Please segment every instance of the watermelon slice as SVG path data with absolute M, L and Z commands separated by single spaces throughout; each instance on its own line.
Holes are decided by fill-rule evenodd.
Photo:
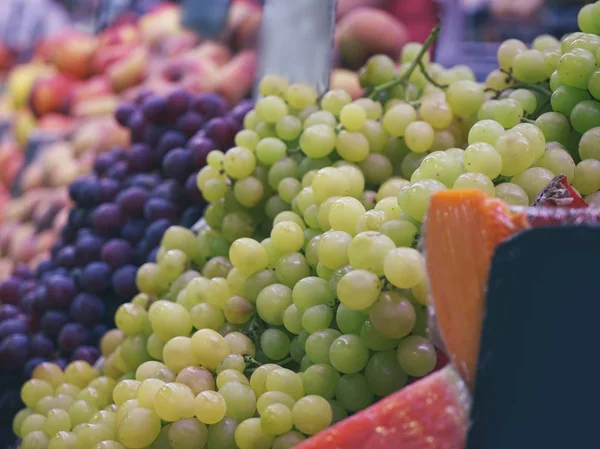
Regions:
M 373 405 L 296 446 L 296 449 L 461 449 L 465 446 L 469 417 L 470 397 L 466 387 L 453 367 L 450 365 L 404 388 Z

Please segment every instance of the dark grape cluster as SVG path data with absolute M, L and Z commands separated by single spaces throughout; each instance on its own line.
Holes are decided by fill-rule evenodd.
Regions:
M 117 122 L 130 129 L 132 146 L 128 149 L 116 148 L 97 157 L 91 174 L 77 179 L 68 189 L 73 203 L 67 222 L 52 250 L 50 259 L 40 263 L 34 272 L 22 264 L 16 267 L 12 276 L 0 284 L 0 373 L 19 377 L 23 374 L 28 377 L 35 366 L 47 359 L 64 365 L 68 360 L 79 359 L 94 363 L 98 357 L 97 343 L 113 320 L 115 311 L 119 304 L 130 299 L 137 293 L 136 272 L 139 265 L 154 260 L 163 232 L 175 223 L 189 228 L 201 218 L 205 203 L 196 185 L 197 171 L 205 165 L 207 153 L 215 149 L 224 150 L 232 146 L 235 134 L 241 129 L 244 115 L 253 105 L 243 102 L 230 111 L 225 100 L 217 94 L 208 93 L 192 95 L 183 90 L 176 90 L 166 96 L 157 96 L 150 92 L 141 92 L 135 102 L 123 103 L 116 112 Z

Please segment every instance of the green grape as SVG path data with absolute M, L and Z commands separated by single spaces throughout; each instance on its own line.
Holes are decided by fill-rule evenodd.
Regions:
M 328 92 L 322 97 L 320 103 L 322 109 L 331 113 L 335 116 L 339 116 L 341 111 L 344 106 L 351 103 L 352 99 L 350 95 L 345 91 L 341 89 L 336 89 Z
M 341 377 L 336 387 L 336 401 L 349 412 L 355 412 L 364 409 L 373 403 L 374 399 L 374 394 L 370 387 L 366 378 L 363 374 L 357 373 L 352 374 L 347 374 Z
M 332 419 L 332 425 L 337 423 L 343 420 L 348 417 L 348 413 L 344 407 L 339 403 L 339 401 L 334 400 L 330 400 L 328 401 L 332 409 L 333 418 Z
M 234 186 L 234 194 L 239 203 L 246 207 L 250 208 L 258 205 L 263 198 L 264 194 L 264 187 L 262 181 L 255 177 L 251 176 L 238 180 Z
M 47 435 L 43 432 L 39 430 L 36 430 L 24 436 L 19 448 L 26 449 L 42 449 L 47 448 L 49 443 L 49 439 Z
M 368 319 L 363 325 L 360 335 L 361 341 L 365 344 L 367 348 L 373 351 L 384 351 L 392 349 L 396 347 L 400 340 L 401 339 L 390 339 L 378 331 Z
M 592 100 L 586 100 L 580 102 L 576 105 L 573 108 L 570 115 L 570 120 L 574 130 L 581 134 L 595 127 L 600 126 L 600 102 Z
M 201 329 L 196 331 L 191 338 L 191 350 L 194 355 L 202 366 L 211 370 L 215 369 L 219 364 L 230 352 L 227 343 L 223 337 L 215 331 L 211 329 Z
M 272 165 L 269 170 L 268 177 L 268 183 L 270 187 L 276 190 L 279 183 L 282 179 L 289 177 L 296 178 L 298 173 L 298 166 L 296 162 L 292 159 L 286 157 L 279 160 Z
M 498 69 L 497 69 L 490 72 L 486 78 L 485 85 L 486 89 L 491 89 L 495 91 L 501 91 L 507 88 L 512 84 L 512 80 L 507 75 L 507 74 Z
M 358 220 L 356 230 L 359 233 L 370 231 L 378 231 L 382 224 L 383 224 L 389 220 L 388 214 L 383 210 L 369 210 Z M 390 198 L 395 202 L 397 203 L 397 200 L 394 198 Z
M 29 408 L 35 408 L 35 405 L 44 397 L 49 396 L 53 394 L 53 389 L 51 384 L 43 380 L 39 379 L 29 379 L 23 386 L 20 393 L 21 399 L 25 405 Z
M 587 89 L 589 80 L 592 74 L 597 68 L 595 57 L 593 54 L 581 48 L 578 52 L 572 51 L 564 54 L 560 59 L 557 70 L 562 82 L 571 87 L 582 89 Z
M 229 245 L 227 241 L 232 242 L 239 238 L 252 236 L 254 232 L 254 222 L 251 216 L 244 212 L 235 212 L 224 215 L 222 229 L 222 237 L 225 239 L 220 241 L 224 244 L 224 254 L 214 254 L 217 255 L 227 255 L 227 251 L 229 250 Z
M 493 179 L 500 175 L 502 167 L 502 159 L 500 155 L 492 145 L 484 142 L 480 142 L 469 145 L 466 149 L 464 157 L 464 168 L 469 172 L 475 172 L 483 174 Z
M 180 420 L 171 424 L 168 431 L 168 441 L 172 449 L 192 449 L 204 447 L 208 436 L 208 431 L 206 425 L 197 419 L 191 418 Z
M 537 107 L 537 101 L 536 97 L 530 90 L 521 88 L 522 89 L 516 89 L 509 94 L 509 98 L 513 99 L 520 103 L 523 109 L 525 115 L 531 115 L 536 111 Z
M 363 134 L 359 132 L 353 132 L 342 130 L 337 136 L 335 145 L 337 152 L 344 160 L 352 162 L 359 162 L 364 160 L 368 155 L 370 150 L 369 147 L 369 142 Z
M 257 402 L 257 410 L 259 415 L 263 415 L 267 408 L 275 404 L 279 404 L 284 406 L 290 410 L 294 407 L 295 401 L 292 397 L 284 393 L 277 391 L 270 391 L 266 392 L 260 396 Z
M 294 424 L 292 416 L 292 411 L 285 404 L 275 403 L 266 407 L 261 414 L 260 421 L 261 430 L 270 435 L 279 435 L 284 434 L 292 430 Z
M 583 195 L 588 195 L 600 190 L 600 161 L 593 159 L 585 159 L 576 165 L 573 186 Z
M 524 114 L 521 104 L 513 99 L 509 98 L 500 100 L 496 104 L 494 110 L 494 119 L 506 129 L 508 129 L 519 124 Z
M 177 336 L 188 336 L 192 329 L 192 320 L 190 314 L 185 307 L 176 303 L 168 303 L 164 309 L 164 312 L 150 320 L 154 332 L 162 341 L 167 341 Z
M 315 124 L 305 129 L 300 136 L 300 147 L 307 156 L 313 158 L 321 158 L 326 156 L 332 152 L 335 146 L 336 137 L 333 129 L 325 124 Z
M 427 211 L 429 200 L 432 194 L 437 191 L 446 189 L 443 183 L 435 180 L 423 180 L 412 183 L 401 191 L 398 195 L 398 204 L 402 210 L 418 221 L 422 221 Z
M 395 74 L 395 64 L 392 59 L 385 55 L 376 55 L 369 58 L 364 68 L 366 81 L 369 85 L 374 86 L 382 84 L 392 79 Z
M 261 95 L 266 96 L 274 95 L 282 97 L 290 85 L 288 83 L 283 77 L 276 75 L 265 75 L 260 81 L 258 88 Z
M 299 84 L 292 84 L 285 90 L 285 99 L 290 106 L 297 109 L 302 109 L 311 106 L 315 104 L 317 100 L 317 93 L 313 87 L 307 85 Z
M 369 119 L 361 129 L 360 132 L 367 138 L 370 154 L 383 152 L 388 144 L 389 140 L 389 134 L 384 128 L 381 122 Z
M 260 338 L 261 347 L 266 356 L 273 360 L 281 360 L 288 356 L 290 349 L 290 338 L 281 330 L 271 328 L 273 329 L 268 329 L 263 332 Z
M 327 399 L 332 399 L 335 395 L 337 383 L 339 381 L 340 375 L 332 366 L 325 364 L 316 364 L 307 368 L 302 376 L 305 393 L 308 395 L 317 395 Z
M 402 369 L 409 375 L 415 377 L 422 377 L 431 372 L 435 366 L 437 358 L 435 349 L 429 340 L 425 338 L 417 336 L 409 336 L 401 340 L 397 350 L 397 359 Z
M 207 446 L 208 449 L 238 449 L 235 443 L 234 436 L 237 425 L 237 421 L 227 417 L 216 423 L 208 427 Z
M 267 391 L 266 386 L 266 379 L 269 373 L 274 370 L 280 368 L 279 365 L 273 364 L 263 364 L 254 371 L 250 377 L 250 386 L 252 390 L 258 398 L 262 397 Z
M 259 294 L 256 301 L 257 312 L 262 319 L 269 324 L 276 325 L 282 325 L 284 322 L 284 314 L 286 310 L 292 303 L 292 291 L 290 287 L 282 284 L 273 284 L 264 288 Z
M 306 354 L 313 363 L 319 363 L 330 364 L 330 350 L 332 343 L 342 334 L 338 331 L 333 329 L 323 329 L 311 334 L 306 341 L 305 348 Z
M 136 408 L 127 413 L 123 418 L 118 427 L 118 433 L 119 441 L 131 449 L 139 449 L 144 448 L 152 443 L 159 435 L 161 428 L 161 424 L 159 416 L 152 410 L 144 408 Z
M 81 429 L 76 433 L 77 437 L 75 447 L 90 448 L 103 441 L 116 439 L 116 429 L 111 428 L 104 424 L 83 424 Z
M 50 440 L 45 440 L 41 438 L 37 438 L 29 437 L 32 439 L 38 439 L 40 443 L 44 443 L 47 445 L 40 445 L 39 447 L 33 446 L 29 449 L 38 449 L 46 447 L 49 449 L 69 449 L 75 447 L 76 442 L 77 438 L 76 434 L 68 431 L 60 431 L 49 439 Z M 22 441 L 21 447 L 25 447 L 23 443 Z M 113 449 L 122 449 L 117 447 Z M 106 449 L 112 449 L 111 447 Z
M 141 306 L 131 303 L 125 303 L 118 308 L 115 317 L 115 323 L 118 329 L 122 331 L 126 335 L 134 335 L 142 332 L 148 321 L 148 314 Z
M 241 422 L 237 427 L 235 431 L 235 443 L 239 449 L 270 449 L 273 443 L 275 437 L 264 430 L 261 425 L 261 418 L 250 418 Z
M 275 126 L 275 130 L 277 137 L 281 139 L 286 141 L 290 141 L 294 140 L 299 137 L 302 130 L 302 124 L 300 119 L 292 115 L 285 115 L 279 119 Z
M 537 83 L 542 81 L 546 78 L 544 56 L 541 51 L 534 49 L 521 51 L 516 55 L 513 61 L 513 75 L 519 80 L 525 83 Z
M 534 39 L 532 43 L 532 48 L 539 51 L 554 50 L 560 50 L 560 42 L 553 36 L 546 34 L 542 34 Z
M 251 302 L 245 298 L 237 295 L 234 295 L 227 299 L 224 309 L 224 315 L 228 323 L 241 325 L 249 321 L 254 314 L 255 308 Z
M 240 372 L 244 371 L 246 367 L 246 364 L 243 356 L 236 354 L 231 354 L 226 357 L 223 360 L 219 365 L 216 370 L 217 374 L 219 374 L 223 371 L 227 369 L 231 369 L 236 370 Z
M 376 395 L 384 397 L 387 396 L 403 387 L 408 381 L 408 375 L 401 367 L 397 359 L 396 352 L 391 350 L 382 352 L 375 353 L 369 361 L 365 370 L 365 376 L 370 388 Z
M 302 318 L 302 326 L 308 333 L 312 333 L 318 330 L 328 328 L 333 320 L 333 310 L 329 307 L 323 304 L 319 305 L 313 306 L 304 311 Z
M 592 12 L 594 9 L 595 4 L 587 4 L 582 7 L 579 12 L 577 19 L 580 30 L 586 33 L 595 33 L 599 31 L 596 26 L 593 19 Z
M 378 299 L 369 310 L 369 318 L 376 330 L 386 337 L 392 339 L 402 338 L 411 333 L 416 320 L 416 315 L 415 308 L 409 300 L 398 293 L 394 291 L 381 292 Z M 418 264 L 423 264 L 419 260 Z
M 536 119 L 535 124 L 543 133 L 547 142 L 559 142 L 564 144 L 567 140 L 571 131 L 569 120 L 566 116 L 558 112 L 548 112 L 541 115 Z
M 381 225 L 378 231 L 389 237 L 397 247 L 411 247 L 417 238 L 418 231 L 417 227 L 411 222 L 404 220 L 391 220 Z
M 579 154 L 582 160 L 589 159 L 595 159 L 600 161 L 600 127 L 595 127 L 588 130 L 583 134 L 579 143 Z
M 286 329 L 294 334 L 299 334 L 302 330 L 302 311 L 294 304 L 290 304 L 285 310 L 283 314 L 282 319 L 284 325 Z
M 226 412 L 225 416 L 240 421 L 252 417 L 256 410 L 256 397 L 250 386 L 244 384 L 237 381 L 232 381 L 225 384 L 219 391 L 219 393 L 226 403 Z
M 536 163 L 537 166 L 548 170 L 555 176 L 562 174 L 564 174 L 569 182 L 573 180 L 575 172 L 575 164 L 570 154 L 566 151 L 560 148 L 551 148 L 546 150 L 543 156 Z M 580 155 L 581 153 L 581 145 L 580 147 Z M 587 158 L 582 156 L 583 159 Z
M 384 113 L 382 121 L 383 129 L 388 133 L 393 136 L 401 137 L 405 135 L 406 128 L 411 123 L 417 120 L 417 115 L 415 109 L 407 103 L 399 103 L 388 110 Z
M 491 179 L 487 176 L 483 174 L 479 173 L 472 172 L 468 172 L 461 175 L 456 181 L 453 187 L 455 189 L 477 189 L 482 191 L 486 193 L 487 195 L 492 196 L 495 194 L 494 185 Z
M 447 102 L 442 99 L 431 98 L 429 99 L 423 100 L 419 109 L 422 119 L 431 125 L 435 130 L 442 130 L 450 126 L 454 118 L 452 110 Z
M 304 345 L 302 341 L 299 336 L 295 336 L 290 343 L 290 355 L 292 359 L 298 363 L 300 363 L 305 355 Z
M 528 139 L 523 134 L 511 130 L 499 137 L 495 144 L 496 149 L 502 158 L 502 168 L 501 175 L 506 176 L 513 176 L 527 169 L 534 162 L 536 154 L 534 152 Z
M 330 347 L 329 354 L 329 359 L 333 367 L 337 370 L 343 373 L 356 373 L 365 368 L 369 358 L 369 351 L 367 347 L 358 336 L 351 334 L 345 334 L 334 340 Z
M 224 418 L 226 410 L 226 403 L 224 398 L 218 393 L 214 391 L 206 390 L 201 392 L 196 396 L 194 404 L 196 418 L 201 422 L 205 424 L 216 424 Z
M 391 219 L 396 219 L 400 217 L 401 211 L 398 205 L 396 196 L 391 196 L 378 201 L 376 205 L 375 204 L 375 209 L 368 212 L 374 214 L 380 211 L 385 213 L 386 218 Z
M 521 187 L 526 193 L 530 202 L 533 202 L 539 192 L 548 185 L 549 182 L 554 178 L 554 174 L 550 170 L 539 167 L 532 167 L 517 175 L 512 178 L 511 182 Z
M 276 273 L 272 270 L 264 269 L 248 277 L 245 284 L 245 293 L 247 298 L 251 301 L 256 301 L 259 294 L 264 288 L 272 284 L 277 283 Z
M 268 256 L 266 250 L 262 247 L 260 243 L 255 240 L 248 238 L 241 238 L 232 243 L 229 253 L 229 257 L 233 266 L 241 272 L 244 276 L 248 277 L 257 272 L 266 268 L 268 263 Z
M 424 177 L 424 179 L 434 179 L 439 181 L 448 187 L 451 187 L 454 183 L 456 179 L 462 172 L 462 168 L 456 160 L 446 153 L 442 151 L 434 151 L 426 156 L 421 163 L 419 169 L 420 175 Z
M 455 114 L 461 117 L 467 117 L 477 112 L 484 100 L 484 96 L 483 87 L 471 80 L 459 80 L 452 83 L 448 88 L 446 94 L 448 103 Z
M 32 432 L 40 430 L 44 430 L 46 426 L 47 418 L 41 414 L 33 413 L 24 419 L 19 430 L 20 435 L 25 436 Z
M 255 105 L 255 110 L 259 117 L 267 122 L 272 124 L 277 123 L 278 120 L 287 114 L 288 110 L 286 103 L 279 97 L 271 95 L 257 101 Z
M 259 141 L 259 137 L 255 131 L 249 129 L 245 129 L 238 132 L 235 137 L 235 145 L 247 148 L 251 150 L 255 150 L 257 145 Z M 216 150 L 212 150 L 207 156 L 207 163 L 215 168 L 220 169 L 224 158 L 224 153 Z M 209 161 L 209 159 L 213 159 L 214 162 Z M 213 158 L 210 157 L 213 155 Z
M 242 147 L 234 147 L 229 149 L 225 155 L 223 162 L 223 167 L 228 176 L 235 179 L 239 179 L 244 178 L 252 174 L 256 166 L 256 159 L 254 153 L 249 149 Z
M 368 270 L 378 275 L 382 275 L 384 271 L 383 266 L 384 258 L 389 251 L 395 248 L 394 242 L 388 237 L 383 234 L 377 232 L 367 231 L 359 234 L 354 237 L 347 249 L 348 259 L 351 265 L 358 270 Z
M 497 54 L 497 58 L 500 66 L 503 70 L 508 71 L 512 69 L 516 56 L 528 49 L 521 41 L 514 39 L 510 39 L 503 42 L 498 49 Z
M 289 252 L 296 252 L 304 246 L 304 236 L 302 227 L 295 222 L 289 221 L 283 221 L 274 225 L 270 236 L 272 242 L 276 250 L 282 253 Z
M 588 86 L 587 87 L 591 95 L 596 99 L 600 99 L 600 70 L 596 70 L 590 77 L 588 82 Z
M 565 85 L 557 88 L 553 93 L 551 97 L 551 103 L 553 110 L 568 117 L 576 105 L 581 102 L 591 98 L 587 90 Z
M 494 120 L 480 120 L 472 126 L 469 132 L 469 138 L 468 136 L 469 145 L 479 142 L 489 143 L 490 145 L 494 145 L 500 136 L 505 133 L 504 128 L 502 125 Z
M 519 186 L 515 184 L 511 183 L 502 183 L 495 186 L 495 196 L 510 205 L 517 206 L 529 206 L 529 199 L 527 193 Z
M 228 329 L 227 332 L 221 331 L 228 346 L 229 350 L 231 354 L 246 355 L 253 357 L 256 355 L 256 350 L 254 344 L 250 338 L 240 332 L 237 332 L 237 328 L 232 329 Z
M 331 407 L 328 401 L 322 397 L 317 395 L 308 395 L 297 401 L 292 410 L 294 426 L 304 434 L 311 435 L 315 434 L 325 429 L 331 424 L 333 416 Z
M 404 136 L 406 145 L 408 146 L 410 150 L 416 153 L 422 153 L 427 151 L 433 146 L 435 135 L 433 127 L 428 123 L 424 121 L 416 120 L 407 125 Z
M 312 306 L 320 304 L 333 305 L 334 295 L 329 288 L 327 281 L 318 277 L 310 276 L 299 281 L 294 287 L 292 291 L 292 296 L 294 304 L 301 310 L 303 311 Z
M 364 176 L 365 182 L 368 184 L 378 185 L 382 184 L 393 175 L 393 165 L 389 158 L 383 154 L 371 152 L 365 159 L 358 164 Z
M 350 235 L 355 235 L 356 231 L 356 225 L 361 216 L 366 212 L 364 205 L 357 199 L 350 197 L 342 197 L 333 202 L 329 208 L 328 220 L 331 226 L 334 230 L 341 231 Z
M 361 129 L 364 125 L 367 119 L 367 115 L 364 108 L 357 104 L 352 103 L 344 106 L 342 108 L 339 115 L 340 122 L 345 129 L 349 131 L 357 131 Z
M 542 131 L 536 126 L 532 124 L 526 123 L 522 123 L 513 127 L 512 131 L 518 132 L 522 134 L 526 137 L 529 142 L 531 148 L 535 155 L 534 158 L 536 160 L 544 154 L 546 144 L 546 140 Z
M 265 386 L 267 391 L 277 391 L 285 393 L 297 401 L 304 396 L 304 389 L 301 377 L 296 373 L 288 369 L 282 368 L 278 368 L 269 372 L 266 377 Z
M 306 129 L 314 125 L 319 124 L 323 124 L 328 126 L 333 129 L 337 126 L 337 121 L 334 115 L 330 112 L 321 110 L 317 110 L 309 115 L 303 122 L 303 128 Z
M 193 325 L 196 329 L 204 329 L 204 328 L 216 330 L 220 328 L 225 323 L 225 317 L 222 310 L 215 306 L 208 303 L 201 303 L 196 305 L 191 309 L 190 314 Z
M 192 347 L 191 338 L 180 336 L 172 339 L 165 343 L 163 350 L 163 359 L 168 368 L 175 373 L 178 373 L 185 368 L 189 366 L 196 365 L 199 361 L 192 351 Z
M 371 306 L 376 300 L 382 287 L 381 282 L 376 274 L 366 270 L 358 269 L 349 272 L 342 277 L 338 283 L 337 290 L 337 294 L 340 301 L 345 306 L 354 310 L 363 310 Z
M 553 90 L 553 92 L 559 87 L 565 85 L 560 79 L 560 77 L 558 73 L 559 72 L 555 70 L 551 75 L 550 78 L 549 86 L 552 92 Z

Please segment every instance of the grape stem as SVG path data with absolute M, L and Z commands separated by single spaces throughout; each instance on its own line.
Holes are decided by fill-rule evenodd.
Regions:
M 439 88 L 444 89 L 448 88 L 449 87 L 447 84 L 443 84 L 443 85 L 436 82 L 430 75 L 427 71 L 424 65 L 422 60 L 421 59 L 418 63 L 419 68 L 420 68 L 422 73 L 427 80 L 428 81 L 433 85 Z
M 509 177 L 499 176 L 493 180 L 494 185 L 498 185 L 502 183 L 509 182 L 510 182 L 511 178 Z
M 416 68 L 423 65 L 422 60 L 423 57 L 428 50 L 435 41 L 439 35 L 441 27 L 439 22 L 438 22 L 426 40 L 416 58 L 412 61 L 407 70 L 401 77 L 397 77 L 374 88 L 372 92 L 368 96 L 368 98 L 375 99 L 383 92 L 391 88 L 401 84 L 406 83 Z
M 517 83 L 507 87 L 501 90 L 497 90 L 492 88 L 486 88 L 485 91 L 488 92 L 495 92 L 494 99 L 498 99 L 504 92 L 511 90 L 521 89 L 525 89 L 535 91 L 544 95 L 551 96 L 552 92 L 544 87 L 539 85 L 533 84 Z

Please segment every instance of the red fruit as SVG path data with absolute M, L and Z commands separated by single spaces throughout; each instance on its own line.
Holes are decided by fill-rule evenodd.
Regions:
M 449 366 L 416 382 L 385 398 L 368 408 L 342 421 L 296 446 L 296 449 L 460 449 L 464 447 L 469 420 L 469 397 L 466 387 L 452 367 Z

